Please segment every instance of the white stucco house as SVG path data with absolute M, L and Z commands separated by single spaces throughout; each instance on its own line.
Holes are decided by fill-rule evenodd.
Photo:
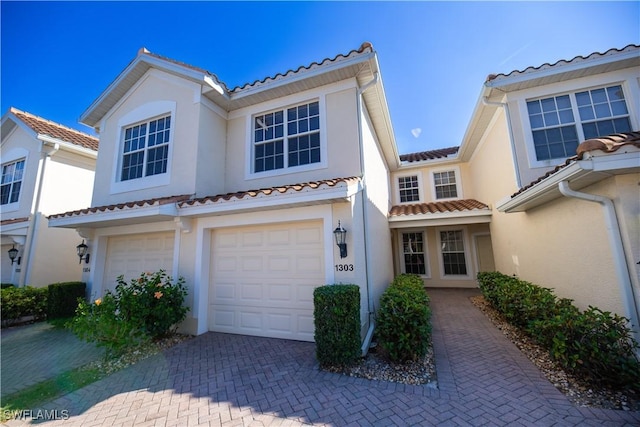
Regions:
M 48 228 L 47 216 L 61 211 L 85 207 L 91 202 L 98 145 L 98 138 L 12 107 L 2 116 L 0 149 L 1 153 L 2 175 L 0 205 L 0 230 L 1 240 L 0 263 L 2 283 L 10 283 L 16 286 L 44 287 L 52 283 L 82 280 L 82 267 L 76 254 L 76 246 L 82 242 L 75 230 Z M 9 250 L 17 250 L 12 261 L 9 256 Z
M 361 287 L 363 338 L 368 331 L 375 302 L 394 276 L 387 214 L 390 206 L 389 173 L 399 162 L 376 52 L 368 42 L 355 51 L 232 89 L 208 71 L 153 54 L 143 49 L 81 116 L 81 122 L 95 129 L 101 140 L 91 207 L 49 216 L 49 226 L 77 230 L 90 247 L 90 270 L 84 277 L 95 297 L 115 287 L 116 276 L 136 277 L 142 272 L 164 269 L 173 277 L 183 276 L 188 284 L 190 313 L 183 329 L 192 333 L 216 331 L 313 341 L 313 289 L 324 284 L 355 283 Z M 346 230 L 346 255 L 335 244 L 334 231 L 339 226 Z
M 400 155 L 397 150 L 376 53 L 367 42 L 355 51 L 231 89 L 208 71 L 142 50 L 81 116 L 81 122 L 95 129 L 101 140 L 91 207 L 50 215 L 49 226 L 77 230 L 90 246 L 91 260 L 84 277 L 95 297 L 114 287 L 116 276 L 137 277 L 141 272 L 160 269 L 187 280 L 191 310 L 183 330 L 193 333 L 216 331 L 313 341 L 313 288 L 324 284 L 354 283 L 360 286 L 363 348 L 370 334 L 379 297 L 397 273 L 418 273 L 427 287 L 475 287 L 478 271 L 498 270 L 552 289 L 585 309 L 589 304 L 627 316 L 638 326 L 640 238 L 640 146 L 637 132 L 640 128 L 639 45 L 487 77 L 462 142 L 449 148 Z M 346 229 L 346 254 L 335 245 L 334 229 Z M 592 194 L 596 204 L 570 191 Z

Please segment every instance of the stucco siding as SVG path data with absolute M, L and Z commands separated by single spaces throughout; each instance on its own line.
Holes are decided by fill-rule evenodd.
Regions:
M 369 265 L 369 281 L 372 286 L 372 300 L 375 307 L 379 307 L 379 299 L 393 278 L 393 257 L 390 231 L 388 221 L 388 215 L 391 197 L 390 192 L 389 171 L 382 154 L 366 112 L 363 110 L 361 119 L 362 127 L 362 148 L 363 152 L 366 193 L 365 208 L 366 227 L 364 231 L 366 235 L 367 243 L 366 247 Z
M 178 194 L 190 194 L 195 192 L 196 169 L 193 165 L 198 155 L 199 98 L 200 86 L 156 70 L 150 70 L 109 113 L 102 122 L 103 126 L 100 132 L 100 147 L 97 163 L 92 205 L 97 206 Z M 171 135 L 167 173 L 121 182 L 120 176 L 121 170 L 120 160 L 122 155 L 122 133 L 125 127 L 161 116 L 166 114 L 171 114 Z
M 225 182 L 225 168 L 241 167 L 234 162 L 226 163 L 227 157 L 227 123 L 225 118 L 205 105 L 201 104 L 198 123 L 199 134 L 198 135 L 197 154 L 192 162 L 196 170 L 196 197 L 205 197 L 224 193 L 226 189 Z
M 619 285 L 614 266 L 612 253 L 604 220 L 603 208 L 598 204 L 575 199 L 562 198 L 524 213 L 495 214 L 493 232 L 497 269 L 506 274 L 514 274 L 523 279 L 545 287 L 553 288 L 558 296 L 574 299 L 576 305 L 584 309 L 591 305 L 609 311 L 624 314 Z M 581 192 L 611 196 L 615 192 L 615 177 L 581 190 Z

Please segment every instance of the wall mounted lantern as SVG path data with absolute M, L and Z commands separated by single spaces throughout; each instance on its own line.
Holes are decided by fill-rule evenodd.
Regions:
M 76 247 L 78 256 L 79 256 L 79 263 L 80 265 L 83 260 L 83 258 L 88 265 L 90 257 L 90 254 L 87 253 L 88 247 L 84 242 L 84 239 L 81 244 L 80 244 Z
M 15 249 L 15 245 L 13 245 L 11 249 L 8 250 L 8 254 L 11 261 L 11 265 L 13 265 L 15 261 L 18 265 L 20 265 L 21 261 L 21 257 L 17 257 L 18 252 L 19 252 L 18 249 Z
M 336 243 L 340 250 L 340 257 L 344 259 L 347 255 L 347 251 L 346 236 L 347 231 L 341 226 L 339 220 L 338 226 L 333 232 L 335 237 Z

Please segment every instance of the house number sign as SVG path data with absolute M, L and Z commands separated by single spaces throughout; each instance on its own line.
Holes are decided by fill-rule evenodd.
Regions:
M 354 271 L 354 265 L 352 264 L 336 264 L 335 267 L 336 271 Z

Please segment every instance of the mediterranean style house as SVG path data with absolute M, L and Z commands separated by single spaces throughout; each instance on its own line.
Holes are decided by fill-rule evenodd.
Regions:
M 75 247 L 82 242 L 74 230 L 48 228 L 47 216 L 65 210 L 83 208 L 91 202 L 98 145 L 97 138 L 11 107 L 2 118 L 1 125 L 2 178 L 0 188 L 1 282 L 21 286 L 43 287 L 55 282 L 81 280 L 83 270 L 79 267 Z M 9 258 L 9 250 L 13 258 Z
M 91 207 L 50 215 L 50 227 L 75 229 L 88 244 L 91 257 L 84 276 L 94 298 L 115 287 L 116 277 L 136 278 L 141 272 L 163 269 L 174 277 L 183 276 L 188 284 L 190 313 L 182 328 L 192 334 L 216 331 L 313 341 L 313 288 L 323 284 L 354 283 L 360 286 L 363 350 L 370 339 L 379 298 L 396 273 L 420 274 L 427 287 L 475 287 L 478 271 L 498 270 L 551 288 L 582 306 L 593 305 L 637 319 L 640 248 L 638 193 L 640 147 L 635 130 L 640 129 L 639 46 L 632 46 L 487 78 L 462 143 L 450 148 L 400 155 L 396 146 L 376 51 L 366 42 L 357 50 L 239 87 L 229 88 L 211 72 L 142 50 L 81 116 L 81 122 L 95 129 L 101 138 Z M 615 238 L 604 208 L 574 193 L 611 200 L 619 236 Z

